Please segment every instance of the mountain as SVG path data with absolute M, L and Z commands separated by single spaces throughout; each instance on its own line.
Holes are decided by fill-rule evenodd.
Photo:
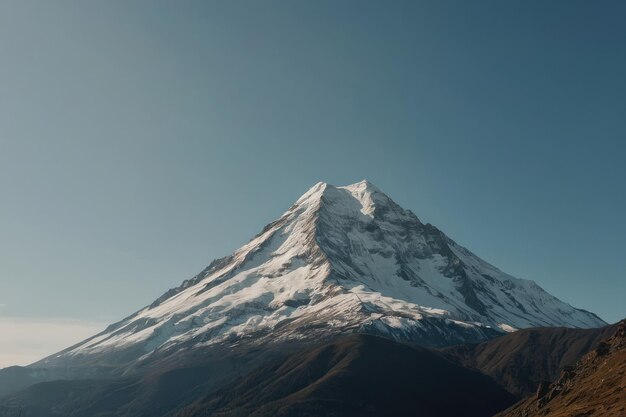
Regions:
M 469 342 L 479 342 L 516 329 L 541 326 L 596 327 L 606 324 L 592 313 L 572 307 L 549 294 L 532 281 L 518 279 L 504 273 L 456 243 L 433 225 L 422 223 L 412 212 L 402 208 L 369 182 L 364 181 L 341 188 L 319 182 L 307 192 L 277 220 L 266 226 L 261 233 L 231 255 L 213 262 L 198 275 L 166 293 L 150 305 L 106 329 L 97 335 L 33 365 L 45 368 L 81 367 L 114 368 L 129 364 L 134 367 L 176 353 L 218 346 L 260 346 L 265 344 L 304 343 L 329 339 L 348 333 L 367 333 L 424 346 L 439 347 Z
M 576 364 L 579 359 L 597 346 L 616 331 L 618 325 L 611 325 L 600 328 L 586 329 L 558 328 L 534 328 L 521 330 L 478 344 L 459 345 L 441 350 L 449 358 L 457 361 L 464 366 L 477 370 L 491 377 L 510 392 L 521 398 L 535 392 L 542 382 L 555 380 L 563 370 Z
M 197 276 L 172 289 L 146 307 L 91 338 L 27 367 L 14 367 L 0 372 L 0 417 L 95 416 L 171 417 L 257 415 L 411 415 L 417 408 L 427 415 L 490 415 L 510 405 L 515 400 L 595 346 L 604 329 L 593 329 L 605 323 L 593 314 L 570 306 L 545 292 L 536 283 L 509 276 L 454 242 L 436 227 L 421 222 L 412 212 L 404 209 L 366 180 L 342 188 L 319 182 L 281 216 L 233 254 L 213 262 Z M 548 329 L 514 330 L 559 325 L 570 329 Z
M 614 335 L 600 343 L 574 366 L 565 368 L 554 382 L 541 384 L 535 395 L 529 397 L 521 401 L 509 409 L 497 415 L 501 417 L 558 417 L 581 416 L 623 417 L 626 413 L 626 320 L 621 322 L 616 326 Z

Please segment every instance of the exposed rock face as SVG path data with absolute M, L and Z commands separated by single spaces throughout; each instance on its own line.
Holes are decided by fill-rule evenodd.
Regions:
M 503 417 L 528 417 L 541 416 L 554 417 L 577 416 L 595 416 L 620 417 L 626 415 L 626 319 L 618 325 L 614 335 L 605 341 L 598 344 L 596 348 L 583 357 L 575 366 L 565 368 L 554 382 L 537 391 L 537 395 L 521 401 L 509 409 L 497 415 Z
M 214 262 L 194 278 L 169 291 L 149 306 L 108 328 L 100 334 L 34 365 L 41 367 L 81 366 L 94 363 L 116 366 L 150 360 L 151 356 L 219 345 L 279 343 L 293 341 L 315 341 L 353 332 L 370 333 L 425 346 L 437 347 L 469 342 L 478 342 L 515 329 L 539 326 L 596 327 L 606 324 L 595 315 L 572 307 L 547 293 L 532 281 L 517 279 L 502 272 L 454 242 L 434 226 L 422 223 L 413 213 L 402 208 L 368 181 L 342 187 L 319 183 L 302 196 L 284 215 L 264 228 L 260 234 L 231 255 Z

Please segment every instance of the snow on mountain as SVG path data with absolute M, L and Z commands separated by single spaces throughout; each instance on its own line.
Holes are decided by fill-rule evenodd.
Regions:
M 317 183 L 277 220 L 266 226 L 261 233 L 231 255 L 215 261 L 194 278 L 169 291 L 149 306 L 108 328 L 103 332 L 40 363 L 50 365 L 72 358 L 87 358 L 113 352 L 125 352 L 124 360 L 149 357 L 152 352 L 229 343 L 318 339 L 346 332 L 368 332 L 428 346 L 439 346 L 483 340 L 496 334 L 526 327 L 545 326 L 594 327 L 606 324 L 592 313 L 574 308 L 549 294 L 532 281 L 518 279 L 504 273 L 457 244 L 432 225 L 423 223 L 411 212 L 402 208 L 368 181 L 337 188 L 325 183 Z

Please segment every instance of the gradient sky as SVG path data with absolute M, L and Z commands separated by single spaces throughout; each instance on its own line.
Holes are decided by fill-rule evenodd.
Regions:
M 247 241 L 319 180 L 341 185 L 367 178 L 398 202 L 502 270 L 535 281 L 557 297 L 614 322 L 626 316 L 624 266 L 626 195 L 626 3 L 619 1 L 479 1 L 475 2 L 289 1 L 159 1 L 33 2 L 21 0 L 0 3 L 0 330 L 0 366 L 34 360 L 131 313 Z

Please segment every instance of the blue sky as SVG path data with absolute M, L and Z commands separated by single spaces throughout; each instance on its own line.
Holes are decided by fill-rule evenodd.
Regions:
M 626 47 L 624 2 L 532 1 L 524 2 L 224 1 L 214 2 L 170 1 L 45 2 L 11 1 L 0 6 L 0 319 L 30 321 L 36 325 L 71 323 L 75 340 L 107 322 L 121 319 L 248 240 L 318 180 L 340 185 L 367 178 L 405 207 L 507 273 L 534 280 L 559 298 L 614 322 L 626 315 L 623 298 L 626 288 L 622 262 L 625 244 L 626 179 Z M 54 349 L 42 339 L 41 353 Z

